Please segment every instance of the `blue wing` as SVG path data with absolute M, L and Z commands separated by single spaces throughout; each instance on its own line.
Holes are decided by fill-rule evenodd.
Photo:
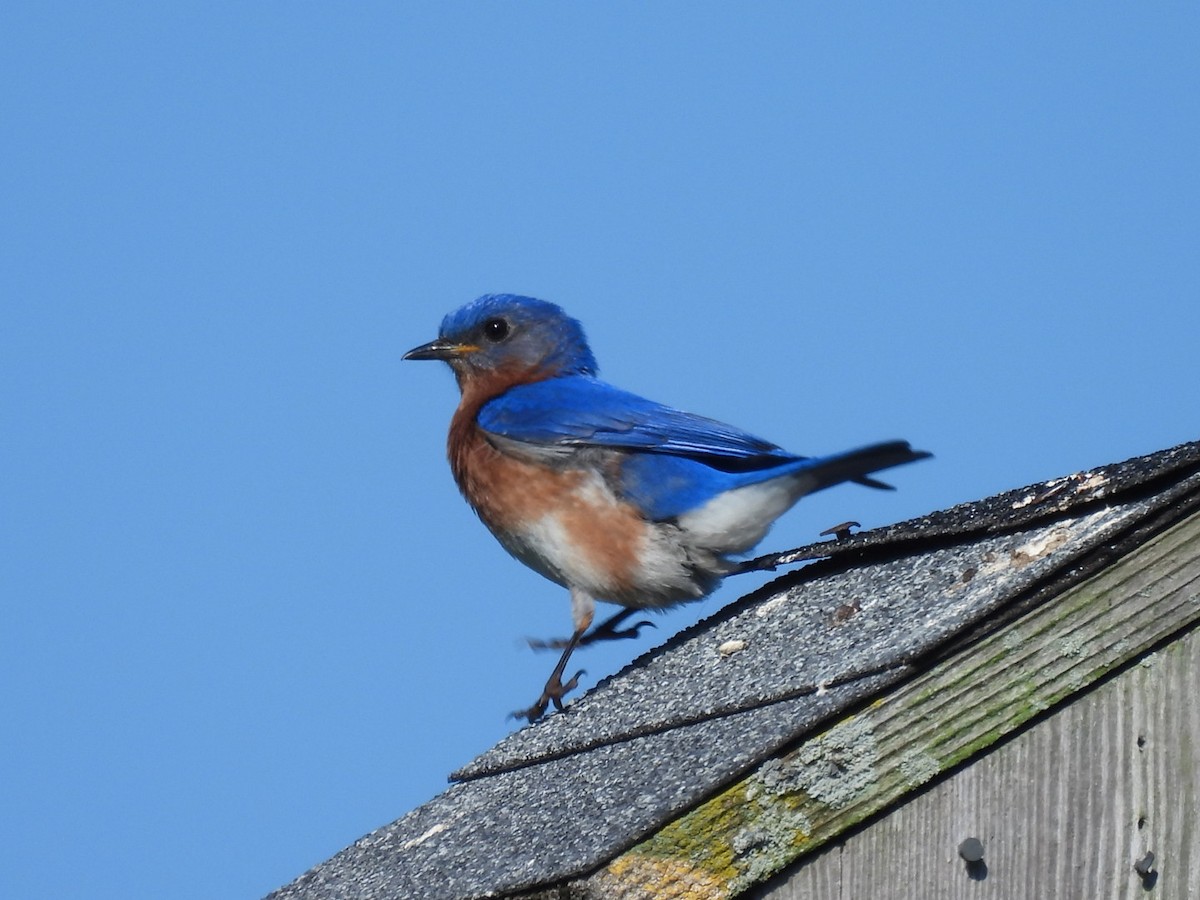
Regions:
M 558 447 L 589 446 L 637 450 L 690 457 L 720 468 L 747 469 L 771 467 L 800 458 L 769 442 L 727 424 L 658 404 L 590 377 L 571 376 L 516 386 L 483 406 L 476 420 L 486 432 L 523 443 Z
M 819 458 L 801 457 L 733 426 L 671 408 L 621 390 L 589 376 L 570 376 L 517 386 L 485 404 L 477 416 L 478 425 L 488 434 L 527 446 L 530 451 L 553 456 L 572 448 L 595 447 L 637 451 L 626 456 L 620 465 L 619 490 L 655 522 L 672 518 L 699 507 L 726 490 L 776 478 L 803 478 L 803 493 L 815 491 L 847 480 L 874 487 L 889 487 L 869 477 L 869 473 L 929 456 L 899 440 Z

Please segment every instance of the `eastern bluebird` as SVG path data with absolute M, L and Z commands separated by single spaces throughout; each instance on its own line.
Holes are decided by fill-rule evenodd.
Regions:
M 614 626 L 637 609 L 664 608 L 705 597 L 738 565 L 730 556 L 747 552 L 761 540 L 773 522 L 804 495 L 846 481 L 887 489 L 869 473 L 930 456 L 898 440 L 819 458 L 798 456 L 734 427 L 653 402 L 602 382 L 580 323 L 551 302 L 498 293 L 481 297 L 444 317 L 437 339 L 410 350 L 403 358 L 446 360 L 456 377 L 462 396 L 449 428 L 448 458 L 461 493 L 505 549 L 520 561 L 570 591 L 574 631 L 539 699 L 518 714 L 533 722 L 577 684 L 579 672 L 564 685 L 561 678 L 573 649 L 596 639 L 635 636 L 637 627 L 618 632 Z M 585 636 L 593 622 L 596 599 L 626 608 Z

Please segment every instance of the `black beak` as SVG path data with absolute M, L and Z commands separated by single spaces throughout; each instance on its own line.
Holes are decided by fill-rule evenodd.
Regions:
M 474 346 L 455 342 L 443 338 L 439 338 L 417 347 L 404 354 L 403 360 L 449 360 L 461 357 L 478 349 Z

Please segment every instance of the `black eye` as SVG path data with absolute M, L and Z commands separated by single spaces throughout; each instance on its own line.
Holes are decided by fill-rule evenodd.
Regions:
M 483 334 L 490 341 L 494 343 L 498 343 L 504 340 L 510 334 L 510 327 L 508 322 L 502 318 L 497 317 L 486 320 L 483 325 Z

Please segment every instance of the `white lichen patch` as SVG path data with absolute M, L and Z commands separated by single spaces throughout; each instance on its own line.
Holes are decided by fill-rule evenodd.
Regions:
M 758 775 L 767 790 L 779 794 L 801 792 L 836 809 L 847 805 L 875 782 L 878 751 L 873 730 L 863 717 L 855 717 L 840 722 L 787 757 L 766 763 Z
M 731 848 L 737 860 L 739 873 L 730 886 L 734 893 L 759 882 L 785 865 L 793 856 L 797 840 L 806 838 L 812 831 L 812 821 L 801 812 L 777 804 L 757 810 L 753 824 L 735 834 L 731 842 Z
M 916 787 L 929 781 L 941 771 L 941 767 L 937 759 L 924 751 L 914 750 L 905 754 L 900 760 L 899 769 L 910 786 Z
M 1058 645 L 1061 656 L 1078 658 L 1083 655 L 1085 647 L 1085 640 L 1079 635 L 1070 634 L 1061 639 Z

